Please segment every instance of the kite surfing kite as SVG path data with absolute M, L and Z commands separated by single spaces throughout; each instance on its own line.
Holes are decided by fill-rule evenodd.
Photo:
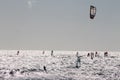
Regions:
M 90 19 L 94 19 L 94 18 L 96 15 L 96 7 L 92 5 L 90 7 Z

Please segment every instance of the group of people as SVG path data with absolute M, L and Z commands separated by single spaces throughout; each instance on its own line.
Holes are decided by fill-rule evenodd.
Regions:
M 51 56 L 55 56 L 53 54 L 53 50 L 51 50 Z M 45 51 L 43 51 L 42 54 L 45 54 Z
M 92 53 L 88 53 L 87 56 L 87 57 L 91 57 L 92 60 L 94 57 L 99 57 L 99 56 L 98 52 L 94 52 L 96 53 L 90 52 Z
M 99 56 L 98 52 L 93 53 L 93 52 L 90 53 L 89 54 L 88 52 L 87 57 L 91 57 L 92 60 L 94 57 L 99 57 Z M 108 57 L 108 52 L 104 52 L 104 57 Z
M 79 68 L 81 65 L 81 57 L 83 56 L 79 56 L 79 53 L 77 51 L 76 56 L 77 57 L 76 64 L 76 68 Z M 99 57 L 99 56 L 98 52 L 93 53 L 93 52 L 90 53 L 89 54 L 88 52 L 87 57 L 89 57 L 93 60 L 94 57 Z M 104 57 L 108 57 L 108 52 L 104 52 Z
M 77 57 L 76 64 L 76 68 L 79 68 L 81 65 L 81 57 L 83 56 L 79 56 L 79 53 L 77 51 L 76 56 Z M 89 57 L 93 60 L 94 57 L 99 57 L 99 56 L 98 52 L 93 53 L 93 52 L 90 53 L 89 54 L 88 52 L 87 57 Z M 43 69 L 46 73 L 47 71 L 47 69 L 45 65 L 44 64 Z M 104 52 L 104 57 L 107 57 L 108 56 L 108 52 Z M 51 52 L 51 56 L 53 56 L 53 49 Z M 17 51 L 17 55 L 19 55 L 20 51 Z M 45 51 L 43 51 L 42 54 L 45 54 Z

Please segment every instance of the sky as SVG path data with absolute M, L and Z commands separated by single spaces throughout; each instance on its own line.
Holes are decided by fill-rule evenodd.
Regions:
M 11 50 L 21 49 L 28 50 L 77 50 L 84 51 L 88 50 L 105 51 L 120 51 L 120 35 L 119 37 L 120 31 L 120 0 L 0 0 L 0 49 Z M 97 9 L 97 12 L 95 17 L 92 21 L 89 17 L 89 13 L 90 5 L 94 5 Z

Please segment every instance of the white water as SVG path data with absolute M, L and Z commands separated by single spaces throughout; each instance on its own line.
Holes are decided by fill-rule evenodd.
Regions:
M 0 80 L 120 80 L 120 56 L 119 52 L 109 52 L 108 51 L 109 55 L 108 57 L 104 57 L 104 52 L 98 51 L 99 55 L 99 57 L 95 57 L 92 61 L 89 56 L 88 58 L 86 54 L 94 51 L 79 51 L 79 56 L 83 56 L 81 58 L 81 66 L 79 69 L 75 68 L 76 62 L 76 52 L 78 51 L 54 51 L 53 56 L 51 56 L 51 51 L 46 51 L 44 52 L 46 53 L 42 54 L 43 51 L 27 50 L 21 50 L 18 56 L 17 54 L 17 50 L 1 50 L 0 53 Z M 46 73 L 43 69 L 43 66 L 46 66 L 47 70 L 47 72 Z M 13 75 L 10 74 L 10 70 L 11 72 L 13 69 Z

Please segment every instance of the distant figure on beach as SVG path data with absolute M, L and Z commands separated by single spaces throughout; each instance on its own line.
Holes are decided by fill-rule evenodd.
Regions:
M 91 59 L 95 58 L 94 57 L 94 53 L 92 51 L 91 53 Z
M 17 55 L 19 55 L 19 51 L 17 51 Z
M 87 56 L 88 58 L 90 55 L 90 53 L 88 53 Z
M 46 66 L 43 66 L 44 71 L 47 72 Z
M 104 57 L 108 57 L 108 52 L 104 52 Z
M 51 56 L 53 56 L 53 49 L 51 52 Z
M 80 56 L 77 56 L 76 67 L 77 68 L 79 68 L 81 65 L 81 60 Z
M 95 52 L 95 57 L 99 57 L 98 52 Z
M 79 53 L 77 51 L 76 56 L 77 58 L 79 54 Z

